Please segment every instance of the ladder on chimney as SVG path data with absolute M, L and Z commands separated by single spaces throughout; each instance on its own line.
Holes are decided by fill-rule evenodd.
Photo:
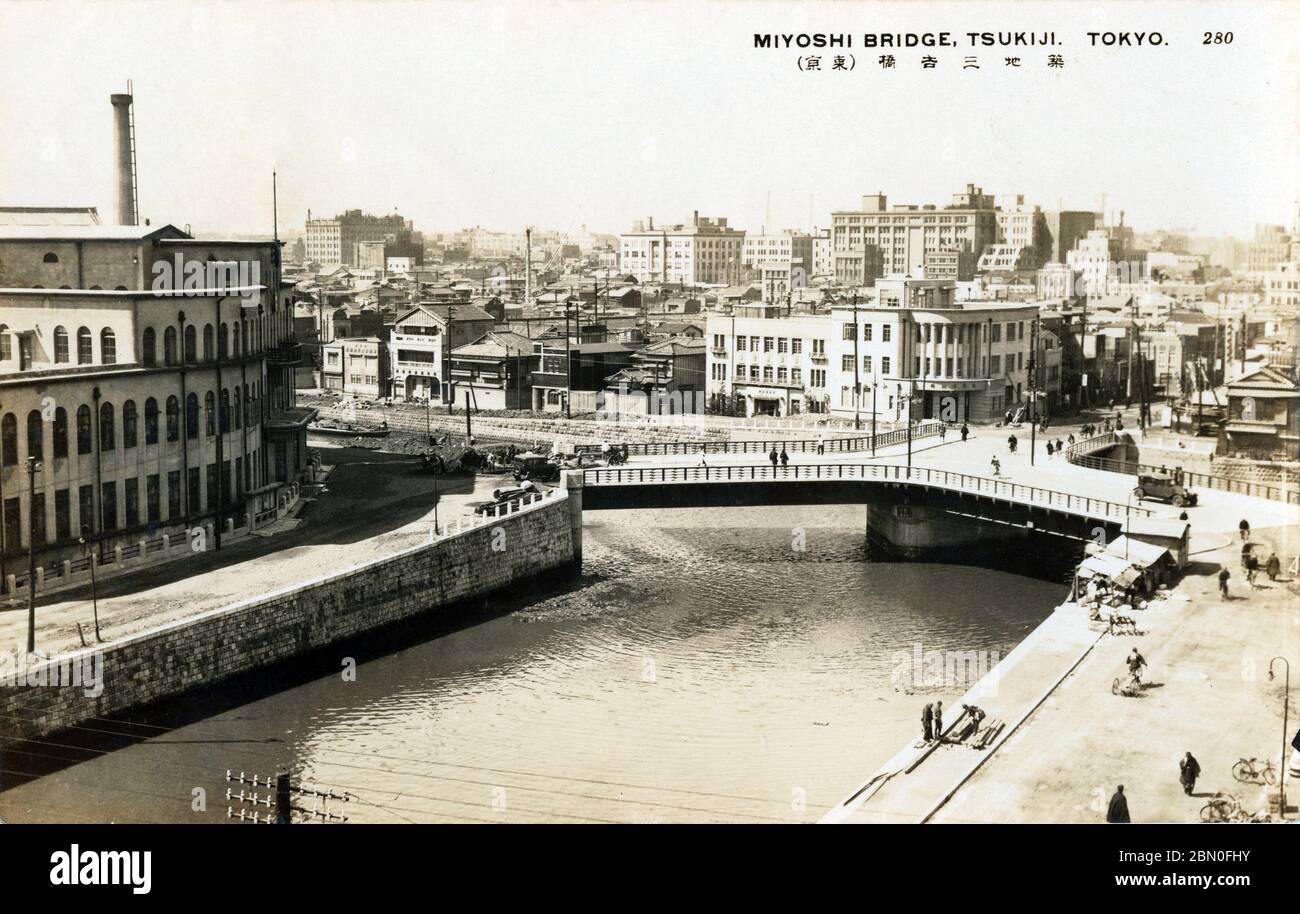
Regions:
M 134 104 L 133 81 L 128 79 L 128 94 L 132 100 L 128 112 L 128 120 L 130 151 L 132 209 L 134 216 L 134 224 L 139 225 L 141 221 L 138 200 L 138 181 L 135 126 L 134 117 Z

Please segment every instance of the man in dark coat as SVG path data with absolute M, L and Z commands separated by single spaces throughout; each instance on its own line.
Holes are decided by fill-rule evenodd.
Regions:
M 921 719 L 923 730 L 923 738 L 926 743 L 930 742 L 932 738 L 933 710 L 933 704 L 927 703 L 923 709 Z
M 1126 798 L 1123 792 L 1123 785 L 1118 785 L 1116 792 L 1110 799 L 1107 814 L 1107 823 L 1130 823 L 1131 821 Z
M 1200 765 L 1192 755 L 1189 750 L 1180 761 L 1180 781 L 1186 795 L 1192 795 L 1195 783 L 1200 773 Z
M 967 439 L 969 434 L 969 428 L 967 424 L 963 423 L 960 430 L 962 440 L 964 443 Z
M 934 738 L 938 740 L 942 739 L 943 728 L 942 717 L 942 701 L 936 701 L 934 705 L 933 716 L 934 714 Z

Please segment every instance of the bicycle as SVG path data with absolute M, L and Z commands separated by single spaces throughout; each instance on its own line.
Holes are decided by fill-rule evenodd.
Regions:
M 1116 677 L 1112 683 L 1112 694 L 1130 697 L 1137 695 L 1142 688 L 1140 679 L 1135 675 L 1130 674 L 1128 677 Z
M 1243 814 L 1238 800 L 1230 794 L 1218 794 L 1207 802 L 1200 810 L 1200 819 L 1204 822 L 1216 822 L 1239 821 L 1239 815 Z
M 1270 786 L 1276 785 L 1278 778 L 1277 772 L 1271 761 L 1254 758 L 1242 758 L 1232 767 L 1232 774 L 1236 780 L 1246 783 L 1264 784 Z

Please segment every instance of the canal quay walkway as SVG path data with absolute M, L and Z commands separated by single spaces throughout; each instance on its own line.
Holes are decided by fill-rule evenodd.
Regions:
M 128 572 L 99 581 L 97 589 L 101 635 L 107 641 L 129 636 L 264 592 L 318 577 L 323 571 L 342 568 L 402 551 L 429 538 L 434 516 L 434 477 L 420 471 L 420 458 L 353 448 L 319 447 L 324 463 L 332 468 L 321 489 L 304 488 L 298 524 L 277 522 L 284 531 L 271 536 L 246 536 L 200 556 Z M 88 584 L 43 598 L 38 594 L 36 642 L 38 654 L 80 649 L 79 623 L 88 643 L 95 643 L 91 588 Z M 502 476 L 458 477 L 439 477 L 438 523 L 441 527 L 472 515 L 472 503 L 490 499 L 492 489 L 504 485 Z M 27 605 L 23 602 L 0 604 L 0 650 L 21 655 L 26 645 Z
M 1139 636 L 1111 635 L 1075 603 L 1062 604 L 989 674 L 944 710 L 948 728 L 958 724 L 962 703 L 980 707 L 1001 729 L 987 748 L 921 742 L 918 699 L 916 738 L 860 784 L 821 820 L 827 823 L 958 822 L 1103 822 L 1110 795 L 1123 783 L 1134 822 L 1195 822 L 1206 800 L 1217 792 L 1232 793 L 1248 813 L 1271 808 L 1263 786 L 1238 783 L 1229 772 L 1239 757 L 1259 757 L 1282 766 L 1284 665 L 1276 663 L 1277 679 L 1268 681 L 1269 660 L 1278 655 L 1300 662 L 1300 585 L 1284 571 L 1300 550 L 1300 507 L 1255 497 L 1195 488 L 1200 503 L 1186 509 L 1191 527 L 1189 566 L 1174 589 L 1134 612 Z M 1032 466 L 1027 431 L 980 427 L 964 443 L 956 432 L 913 441 L 912 466 L 988 476 L 994 455 L 1007 481 L 1148 509 L 1158 517 L 1176 518 L 1181 510 L 1158 502 L 1131 500 L 1134 477 L 1071 465 L 1063 455 L 1046 456 L 1046 436 L 1039 436 Z M 1238 525 L 1242 519 L 1283 558 L 1284 575 L 1272 583 L 1261 573 L 1251 588 L 1241 567 Z M 871 455 L 790 453 L 791 466 L 906 462 L 906 445 L 896 445 Z M 1112 680 L 1126 676 L 1125 656 L 1136 646 L 1148 662 L 1147 688 L 1132 698 L 1112 694 Z M 1203 772 L 1192 797 L 1185 795 L 1179 782 L 1178 760 L 1191 750 Z M 770 466 L 764 455 L 708 453 L 708 467 Z M 627 467 L 698 467 L 699 455 L 632 459 Z M 1300 778 L 1290 781 L 1288 811 L 1295 817 L 1300 797 Z M 1229 600 L 1219 597 L 1217 575 L 1224 566 L 1230 571 Z M 1050 440 L 1065 439 L 1077 428 L 1049 429 Z M 1006 436 L 1015 431 L 1018 451 L 1010 455 Z

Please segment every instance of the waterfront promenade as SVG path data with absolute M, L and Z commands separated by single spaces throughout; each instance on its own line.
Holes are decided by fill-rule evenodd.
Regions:
M 433 477 L 418 471 L 419 458 L 353 449 L 324 448 L 325 458 L 334 467 L 320 492 L 305 494 L 300 515 L 272 536 L 248 536 L 197 557 L 133 570 L 98 583 L 98 605 L 101 633 L 106 641 L 129 636 L 298 582 L 314 579 L 324 572 L 391 555 L 428 539 L 434 516 Z M 79 623 L 88 643 L 95 643 L 91 586 L 85 585 L 39 599 L 37 611 L 37 651 L 42 654 L 80 649 Z M 449 477 L 439 480 L 438 520 L 441 527 L 472 515 L 472 503 L 490 499 L 492 489 L 513 482 L 509 477 Z M 27 602 L 0 605 L 0 650 L 21 653 L 26 643 Z

